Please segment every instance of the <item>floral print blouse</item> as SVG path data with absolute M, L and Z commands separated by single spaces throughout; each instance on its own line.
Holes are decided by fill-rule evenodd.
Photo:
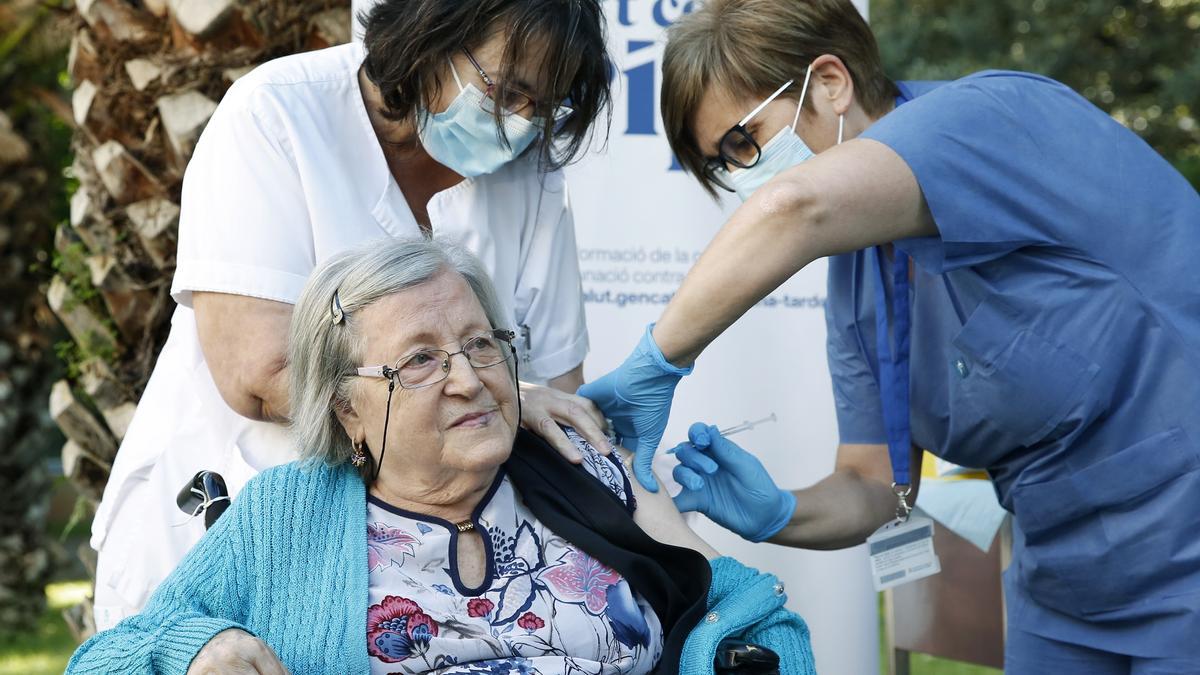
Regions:
M 621 576 L 546 528 L 533 516 L 502 471 L 473 514 L 476 531 L 482 534 L 486 556 L 484 579 L 478 588 L 467 587 L 457 575 L 457 528 L 448 521 L 396 508 L 370 496 L 367 503 L 369 584 L 367 640 L 373 675 L 390 673 L 489 674 L 497 675 L 556 674 L 617 675 L 649 672 L 662 654 L 662 629 L 655 613 Z M 632 512 L 635 507 L 629 479 L 619 461 L 599 454 L 570 428 L 566 431 L 585 456 L 582 468 L 614 492 Z

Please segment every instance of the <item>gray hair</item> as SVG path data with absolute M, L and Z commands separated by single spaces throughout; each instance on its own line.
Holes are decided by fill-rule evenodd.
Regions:
M 335 412 L 341 407 L 348 407 L 355 368 L 362 366 L 363 337 L 358 333 L 357 313 L 387 295 L 426 283 L 443 270 L 452 270 L 463 276 L 477 297 L 492 328 L 509 328 L 492 282 L 480 261 L 463 247 L 444 240 L 385 238 L 365 243 L 335 255 L 313 271 L 292 313 L 288 351 L 291 427 L 302 458 L 333 465 L 348 461 L 354 449 Z

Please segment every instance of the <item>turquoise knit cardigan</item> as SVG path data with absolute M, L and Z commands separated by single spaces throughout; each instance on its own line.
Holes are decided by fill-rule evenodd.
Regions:
M 197 653 L 217 632 L 238 627 L 266 641 L 292 673 L 368 673 L 367 634 L 368 581 L 365 492 L 362 480 L 348 466 L 303 468 L 294 462 L 266 471 L 251 481 L 225 513 L 153 595 L 143 612 L 88 640 L 73 654 L 66 673 L 184 673 Z M 708 616 L 688 637 L 681 660 L 681 674 L 710 674 L 717 644 L 725 636 L 736 636 L 770 647 L 782 655 L 782 675 L 802 675 L 814 672 L 807 628 L 800 617 L 783 609 L 785 597 L 773 576 L 761 574 L 728 557 L 713 561 Z

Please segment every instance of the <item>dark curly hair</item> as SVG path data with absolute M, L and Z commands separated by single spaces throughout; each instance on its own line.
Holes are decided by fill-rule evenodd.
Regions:
M 609 61 L 605 43 L 603 11 L 598 0 L 383 0 L 358 17 L 364 28 L 365 74 L 380 90 L 383 100 L 382 114 L 389 119 L 419 122 L 418 111 L 441 94 L 437 77 L 451 56 L 481 44 L 496 30 L 505 30 L 508 37 L 499 71 L 508 73 L 529 47 L 541 49 L 538 78 L 547 88 L 537 95 L 567 103 L 575 112 L 564 120 L 556 121 L 543 111 L 538 112 L 543 124 L 541 140 L 526 152 L 538 152 L 542 170 L 554 170 L 571 162 L 589 145 L 593 124 L 604 110 L 607 121 L 610 92 Z M 498 111 L 496 122 L 501 138 L 507 142 Z M 499 91 L 495 97 L 504 101 L 506 91 Z

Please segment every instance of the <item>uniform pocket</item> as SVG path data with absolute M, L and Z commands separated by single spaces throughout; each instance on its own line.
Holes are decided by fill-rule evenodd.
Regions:
M 963 356 L 956 366 L 960 380 L 955 392 L 978 416 L 1003 432 L 1015 445 L 1030 446 L 1046 438 L 1080 402 L 1099 372 L 1097 365 L 1071 348 L 1037 333 L 1029 327 L 1031 321 L 997 298 L 987 298 L 977 307 L 952 342 Z
M 1188 444 L 1183 431 L 1177 427 L 1151 436 L 1063 479 L 1013 487 L 1012 500 L 1016 518 L 1025 536 L 1025 551 L 1017 575 L 1036 601 L 1073 616 L 1083 616 L 1121 607 L 1154 594 L 1166 568 L 1193 535 L 1172 526 L 1172 506 L 1198 487 L 1200 458 Z

